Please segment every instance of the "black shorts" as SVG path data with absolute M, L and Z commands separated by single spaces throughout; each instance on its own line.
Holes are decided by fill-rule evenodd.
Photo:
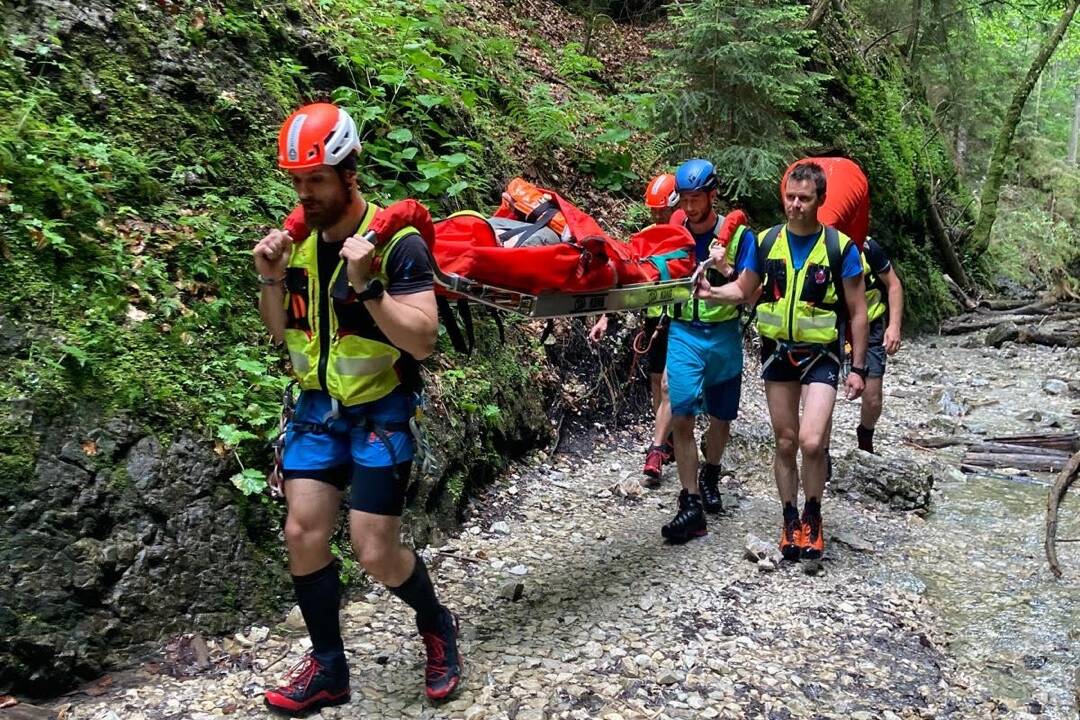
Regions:
M 837 388 L 840 372 L 840 365 L 836 360 L 824 354 L 810 365 L 808 371 L 805 366 L 796 366 L 784 355 L 778 356 L 770 362 L 770 358 L 775 351 L 777 346 L 775 341 L 763 337 L 761 351 L 762 379 L 767 382 L 798 382 L 802 385 L 808 385 L 812 383 L 823 383 Z
M 868 347 L 866 357 L 866 365 L 869 378 L 882 378 L 886 372 L 887 355 L 884 345 L 885 323 L 885 316 L 870 323 L 868 335 Z
M 285 481 L 305 477 L 327 483 L 342 491 L 349 490 L 348 503 L 349 509 L 378 515 L 401 516 L 407 500 L 406 496 L 410 480 L 412 461 L 405 461 L 396 466 L 370 467 L 347 465 L 314 471 L 290 470 L 284 473 Z
M 662 374 L 666 367 L 666 363 L 668 347 L 668 331 L 670 324 L 670 318 L 666 316 L 647 317 L 643 327 L 643 344 L 651 342 L 646 353 L 647 364 L 649 373 L 654 374 Z

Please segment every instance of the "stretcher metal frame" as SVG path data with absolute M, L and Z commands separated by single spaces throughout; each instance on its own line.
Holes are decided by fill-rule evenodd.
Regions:
M 435 281 L 452 294 L 500 310 L 538 319 L 579 316 L 642 309 L 650 306 L 689 302 L 692 298 L 693 290 L 702 272 L 713 265 L 711 258 L 698 265 L 691 277 L 635 284 L 592 291 L 565 293 L 544 293 L 536 294 L 504 288 L 470 279 L 457 273 L 447 273 L 441 270 L 429 248 L 428 252 Z M 364 238 L 375 244 L 375 232 L 368 232 Z

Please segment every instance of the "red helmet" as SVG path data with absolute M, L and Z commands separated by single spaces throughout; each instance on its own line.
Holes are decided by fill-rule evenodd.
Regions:
M 676 188 L 676 177 L 671 174 L 661 174 L 652 179 L 648 185 L 643 199 L 647 207 L 661 209 L 675 207 L 679 201 L 679 194 Z
M 322 165 L 337 165 L 354 150 L 359 151 L 360 145 L 356 124 L 346 111 L 328 103 L 317 103 L 304 106 L 294 112 L 284 123 L 279 133 L 278 144 L 278 166 L 287 170 L 300 170 L 309 169 Z

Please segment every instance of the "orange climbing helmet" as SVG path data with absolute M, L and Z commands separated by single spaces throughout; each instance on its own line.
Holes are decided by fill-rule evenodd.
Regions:
M 303 106 L 290 115 L 281 128 L 278 140 L 278 165 L 285 170 L 303 170 L 325 165 L 336 166 L 354 150 L 359 151 L 361 147 L 356 124 L 346 111 L 330 103 L 316 103 Z
M 657 176 L 650 181 L 645 192 L 644 201 L 647 207 L 661 209 L 675 207 L 679 201 L 679 194 L 676 188 L 676 179 L 674 175 L 666 173 Z

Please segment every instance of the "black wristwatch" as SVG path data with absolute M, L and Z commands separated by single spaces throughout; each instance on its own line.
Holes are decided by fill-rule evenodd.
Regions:
M 370 300 L 376 300 L 380 298 L 384 295 L 385 289 L 381 280 L 377 278 L 368 281 L 364 290 L 360 292 L 356 295 L 358 301 L 363 302 Z
M 868 369 L 865 367 L 857 367 L 852 364 L 850 371 L 860 376 L 861 378 L 866 379 L 868 376 Z

